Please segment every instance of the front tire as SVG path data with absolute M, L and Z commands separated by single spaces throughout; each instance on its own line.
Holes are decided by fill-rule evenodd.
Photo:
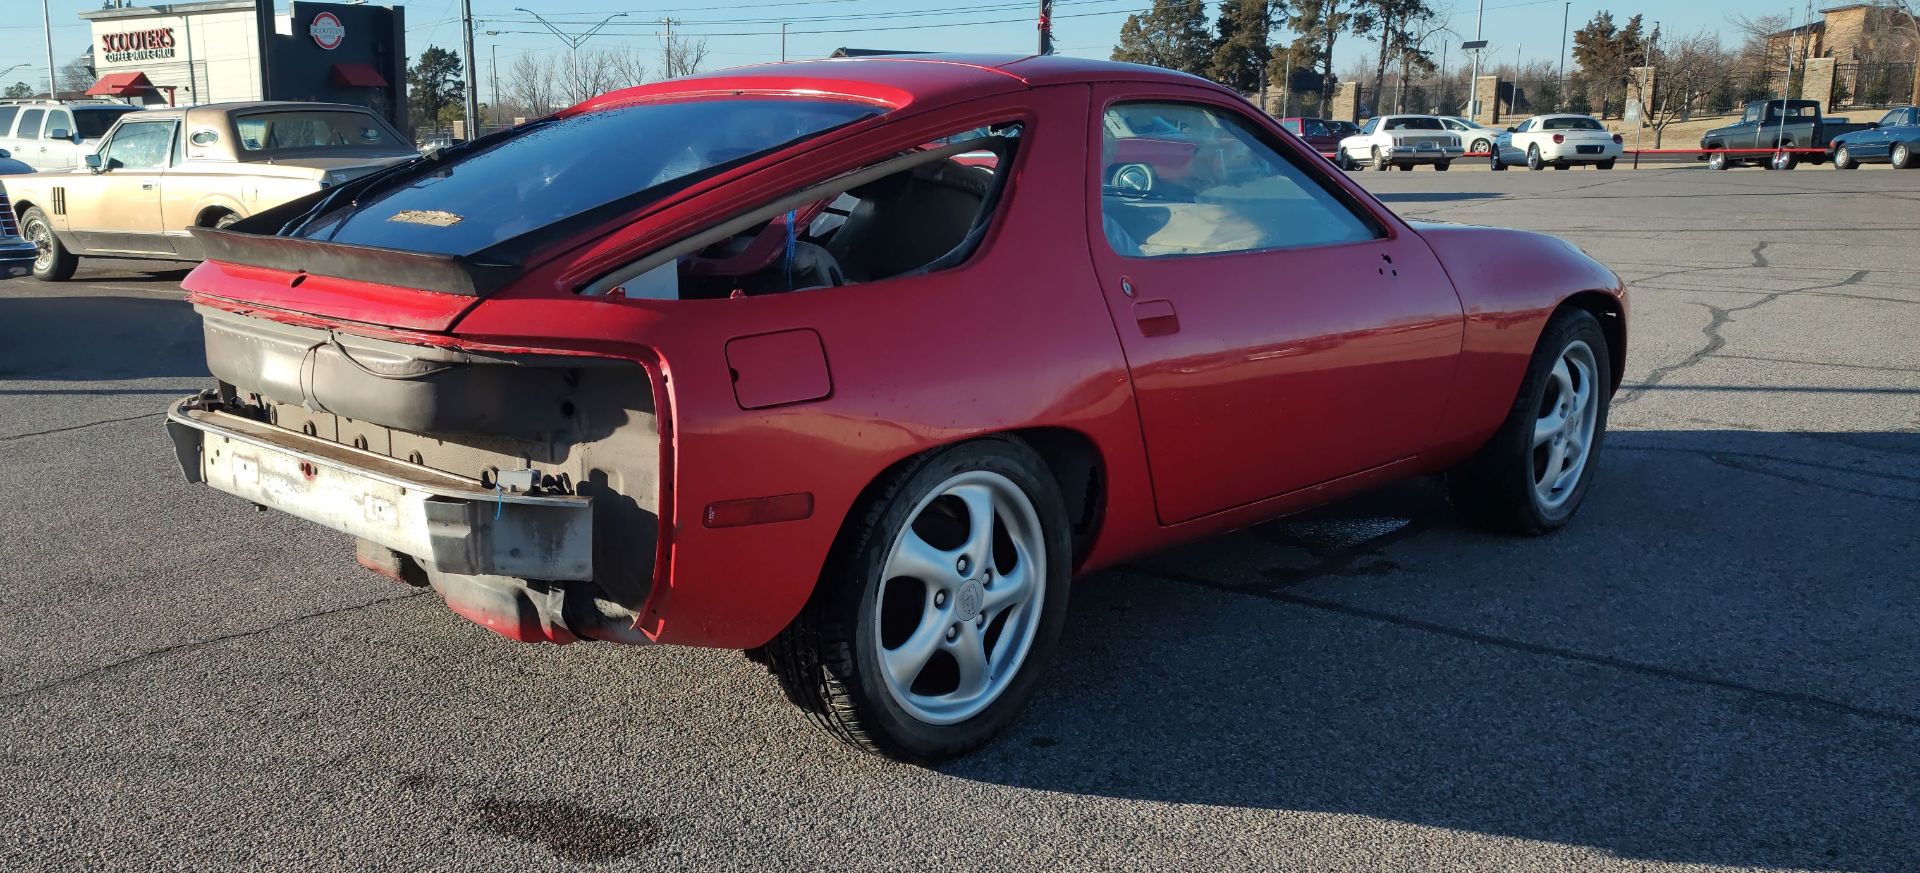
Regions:
M 1504 171 L 1508 169 L 1508 165 L 1503 162 L 1498 147 L 1494 147 L 1490 153 L 1489 162 L 1491 171 Z
M 1710 154 L 1708 157 L 1707 165 L 1710 170 L 1717 171 L 1723 171 L 1729 169 L 1730 165 L 1728 155 L 1722 151 L 1717 151 Z
M 1063 497 L 1040 457 L 1019 440 L 989 438 L 937 451 L 883 479 L 853 512 L 811 600 L 791 626 L 766 646 L 767 656 L 787 693 L 827 731 L 856 748 L 911 762 L 934 762 L 979 748 L 1012 722 L 1030 698 L 1064 627 L 1071 563 L 1069 528 Z
M 1837 170 L 1849 170 L 1857 168 L 1860 164 L 1852 158 L 1850 150 L 1843 144 L 1835 149 L 1832 165 Z
M 1513 405 L 1499 430 L 1473 457 L 1445 475 L 1449 491 L 1456 505 L 1467 515 L 1489 528 L 1513 534 L 1536 535 L 1559 529 L 1571 519 L 1589 491 L 1606 429 L 1611 397 L 1610 353 L 1598 319 L 1582 309 L 1565 309 L 1551 319 L 1536 346 Z
M 21 231 L 26 240 L 35 245 L 38 253 L 31 272 L 37 280 L 50 282 L 64 281 L 70 278 L 77 268 L 79 258 L 68 251 L 53 231 L 45 213 L 37 207 L 27 209 L 21 220 Z
M 1780 171 L 1792 171 L 1798 164 L 1798 155 L 1790 151 L 1781 150 L 1776 152 L 1771 162 L 1772 169 Z
M 1527 154 L 1527 166 L 1530 171 L 1538 171 L 1543 170 L 1546 165 L 1537 146 L 1529 146 Z

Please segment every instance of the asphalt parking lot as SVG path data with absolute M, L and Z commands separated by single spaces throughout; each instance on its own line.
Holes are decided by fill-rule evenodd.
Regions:
M 197 325 L 168 264 L 91 262 L 71 285 L 0 282 L 0 763 L 0 869 L 374 869 L 757 868 L 1537 870 L 1707 867 L 1885 871 L 1920 867 L 1920 225 L 1920 171 L 1694 170 L 1359 174 L 1361 180 L 1409 217 L 1537 228 L 1573 240 L 1631 282 L 1633 349 L 1595 492 L 1570 530 L 1532 541 L 1467 530 L 1428 484 L 1413 483 L 1088 578 L 1077 588 L 1064 653 L 1030 712 L 987 751 L 931 771 L 855 754 L 814 730 L 755 665 L 729 651 L 513 645 L 354 565 L 347 539 L 182 482 L 158 410 L 204 384 Z

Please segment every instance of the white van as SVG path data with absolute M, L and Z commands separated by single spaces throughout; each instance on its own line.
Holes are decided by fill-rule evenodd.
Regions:
M 102 136 L 120 116 L 141 108 L 106 100 L 61 101 L 22 99 L 0 101 L 0 148 L 39 172 L 79 167 L 85 154 L 94 150 Z

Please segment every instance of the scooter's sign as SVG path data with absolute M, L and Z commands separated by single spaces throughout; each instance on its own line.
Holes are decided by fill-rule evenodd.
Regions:
M 309 27 L 309 34 L 318 46 L 326 50 L 336 49 L 343 43 L 346 31 L 341 21 L 332 12 L 322 12 L 314 17 Z
M 169 59 L 175 56 L 175 44 L 173 28 L 160 28 L 147 30 L 100 35 L 102 56 L 106 63 L 118 64 L 159 59 Z

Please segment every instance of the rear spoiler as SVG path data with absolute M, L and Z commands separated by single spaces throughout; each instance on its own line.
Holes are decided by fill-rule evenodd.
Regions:
M 272 236 L 195 226 L 188 231 L 201 246 L 205 259 L 230 264 L 258 267 L 466 296 L 484 297 L 505 286 L 521 271 L 519 265 L 482 262 L 466 256 L 431 254 L 283 236 Z

